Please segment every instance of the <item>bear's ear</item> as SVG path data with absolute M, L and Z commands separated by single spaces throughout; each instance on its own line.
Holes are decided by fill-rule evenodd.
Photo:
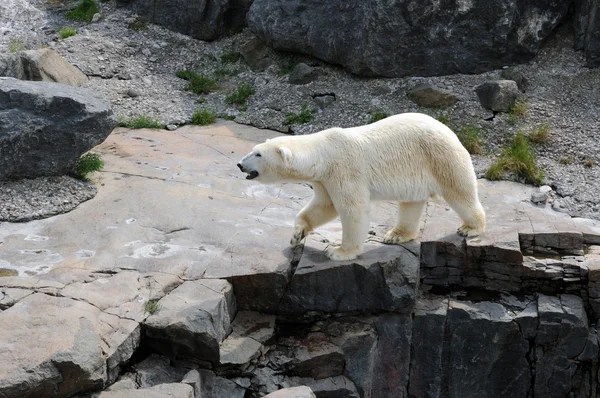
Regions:
M 280 146 L 278 149 L 278 151 L 285 163 L 287 163 L 291 160 L 292 156 L 292 153 L 290 149 L 284 146 Z

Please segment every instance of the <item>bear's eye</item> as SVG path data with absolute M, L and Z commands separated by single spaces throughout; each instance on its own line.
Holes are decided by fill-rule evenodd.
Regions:
M 255 154 L 256 157 L 260 157 L 263 156 L 259 153 Z

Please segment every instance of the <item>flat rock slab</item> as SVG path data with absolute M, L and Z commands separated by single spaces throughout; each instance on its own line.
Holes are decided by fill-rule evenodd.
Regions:
M 189 385 L 181 383 L 170 383 L 168 384 L 161 384 L 153 387 L 141 389 L 132 389 L 113 391 L 106 391 L 97 395 L 97 398 L 167 398 L 165 397 L 174 398 L 194 398 L 194 389 Z

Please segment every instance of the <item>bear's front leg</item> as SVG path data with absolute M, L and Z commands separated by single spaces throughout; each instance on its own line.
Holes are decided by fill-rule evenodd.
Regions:
M 341 220 L 343 230 L 342 237 L 342 243 L 340 247 L 327 249 L 327 254 L 330 259 L 336 261 L 343 261 L 352 260 L 362 253 L 364 246 L 364 241 L 368 232 L 369 222 L 369 202 L 359 194 L 351 198 L 346 198 L 345 203 L 337 205 Z M 354 195 L 356 191 L 349 190 L 349 195 Z
M 334 219 L 338 214 L 326 190 L 321 183 L 316 182 L 312 183 L 314 195 L 310 202 L 299 212 L 296 218 L 294 233 L 290 243 L 294 247 L 300 245 L 303 239 L 312 231 L 316 228 Z

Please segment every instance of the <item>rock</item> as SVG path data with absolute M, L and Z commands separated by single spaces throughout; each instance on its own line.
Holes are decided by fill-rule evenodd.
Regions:
M 525 92 L 529 84 L 528 80 L 523 73 L 518 71 L 514 68 L 509 68 L 502 70 L 501 75 L 502 79 L 515 81 L 519 89 L 523 92 Z
M 235 122 L 250 125 L 263 129 L 268 129 L 278 131 L 284 133 L 289 133 L 290 128 L 286 123 L 286 116 L 283 112 L 269 108 L 264 108 L 255 112 L 251 115 L 248 114 L 236 117 Z
M 160 310 L 148 317 L 144 323 L 144 329 L 150 346 L 158 352 L 174 357 L 194 359 L 214 363 L 219 362 L 219 345 L 231 331 L 231 319 L 235 316 L 236 306 L 231 285 L 227 281 L 217 280 L 200 280 L 185 282 L 159 301 Z
M 0 55 L 0 76 L 7 77 L 11 77 L 22 80 L 44 81 L 60 83 L 75 86 L 80 86 L 88 81 L 87 77 L 79 69 L 75 67 L 53 50 L 45 48 L 45 49 L 22 51 L 23 52 L 4 54 Z
M 24 298 L 10 308 L 0 313 L 0 339 L 8 349 L 0 351 L 0 359 L 4 365 L 0 369 L 0 395 L 29 397 L 40 396 L 70 396 L 79 392 L 103 387 L 115 367 L 129 360 L 132 352 L 128 340 L 131 335 L 136 334 L 139 343 L 139 328 L 136 322 L 104 313 L 89 304 L 66 298 L 50 296 L 42 293 L 35 293 Z
M 313 98 L 314 101 L 317 105 L 319 109 L 323 110 L 333 104 L 336 100 L 336 99 L 335 95 L 320 95 Z
M 169 124 L 165 126 L 168 131 L 175 131 L 178 127 L 177 125 L 173 124 Z
M 347 262 L 329 262 L 322 251 L 326 245 L 310 236 L 310 247 L 306 247 L 292 279 L 279 305 L 278 311 L 279 315 L 304 314 L 311 311 L 322 312 L 341 312 L 373 310 L 382 311 L 394 311 L 410 313 L 415 299 L 415 290 L 418 277 L 418 258 L 411 252 L 401 246 L 377 246 L 366 244 L 364 253 L 358 259 Z M 336 289 L 330 289 L 332 279 L 338 281 Z
M 230 335 L 221 343 L 219 352 L 220 356 L 220 365 L 231 366 L 243 365 L 248 363 L 259 356 L 262 345 L 252 338 L 234 335 Z
M 408 92 L 408 98 L 420 106 L 432 108 L 443 108 L 453 106 L 459 99 L 453 94 L 445 90 L 442 90 L 428 83 L 424 83 L 415 87 Z
M 105 140 L 117 123 L 116 118 L 111 111 L 109 103 L 88 90 L 54 83 L 21 81 L 11 78 L 0 78 L 0 150 L 3 154 L 0 160 L 0 180 L 64 174 L 69 173 L 81 155 L 96 145 Z
M 516 82 L 509 80 L 500 80 L 496 81 L 489 81 L 482 84 L 475 89 L 482 107 L 493 111 L 504 112 L 509 112 L 514 103 L 519 95 L 519 90 Z
M 92 18 L 92 23 L 95 23 L 101 20 L 102 18 L 102 14 L 98 13 L 95 13 Z
M 241 54 L 245 62 L 255 71 L 259 71 L 265 69 L 273 63 L 273 61 L 269 56 L 268 49 L 263 42 L 255 38 L 250 40 L 244 44 L 241 50 Z
M 290 382 L 297 386 L 302 385 L 309 387 L 314 393 L 315 397 L 333 397 L 356 398 L 360 397 L 354 385 L 351 380 L 344 376 L 337 376 L 324 379 L 316 380 L 308 378 L 290 378 Z
M 232 325 L 233 330 L 232 335 L 251 338 L 264 345 L 274 334 L 275 320 L 275 316 L 262 314 L 251 311 L 239 311 Z
M 536 204 L 544 203 L 546 202 L 548 198 L 548 194 L 544 192 L 533 192 L 531 196 L 531 201 Z
M 456 2 L 447 7 L 439 7 L 433 3 L 424 4 L 416 1 L 392 3 L 380 1 L 370 2 L 334 0 L 326 2 L 270 0 L 255 0 L 247 13 L 248 26 L 258 37 L 276 50 L 297 52 L 313 56 L 331 63 L 342 65 L 352 73 L 369 76 L 427 76 L 460 73 L 477 73 L 502 67 L 507 64 L 526 62 L 531 59 L 569 10 L 569 3 L 528 2 L 524 4 L 513 0 L 501 5 L 494 1 Z
M 548 193 L 552 191 L 552 189 L 551 187 L 547 185 L 544 185 L 539 188 L 540 192 L 544 193 Z
M 126 94 L 128 96 L 132 98 L 138 97 L 140 94 L 137 90 L 133 89 L 129 89 Z
M 183 368 L 178 368 L 171 366 L 169 359 L 163 356 L 152 354 L 150 356 L 138 363 L 137 363 L 131 367 L 135 373 L 135 378 L 140 388 L 148 388 L 163 384 L 177 383 L 181 382 L 184 377 L 188 372 L 188 370 Z
M 318 74 L 316 69 L 304 63 L 298 63 L 294 68 L 290 74 L 288 78 L 288 83 L 298 85 L 305 84 L 309 83 L 318 79 Z
M 299 387 L 294 387 L 282 389 L 269 394 L 263 398 L 316 398 L 313 392 L 309 387 L 305 386 L 297 386 Z
M 224 397 L 231 398 L 243 398 L 245 394 L 245 389 L 239 386 L 233 381 L 217 376 L 211 371 L 203 369 L 197 369 L 189 372 L 184 378 L 182 382 L 193 387 L 195 393 L 195 397 L 208 398 L 220 398 Z
M 167 397 L 178 398 L 194 398 L 194 392 L 192 387 L 186 384 L 174 383 L 169 384 L 161 384 L 153 387 L 147 388 L 126 390 L 108 391 L 101 392 L 96 398 L 163 398 Z
M 600 6 L 596 1 L 590 0 L 579 0 L 574 3 L 574 10 L 575 48 L 579 50 L 583 50 L 586 58 L 587 67 L 600 67 Z
M 168 0 L 157 2 L 150 0 L 138 0 L 133 3 L 133 11 L 152 22 L 172 30 L 201 40 L 212 41 L 226 34 L 241 31 L 246 25 L 246 14 L 251 4 L 252 0 L 211 0 L 194 3 L 183 0 Z

